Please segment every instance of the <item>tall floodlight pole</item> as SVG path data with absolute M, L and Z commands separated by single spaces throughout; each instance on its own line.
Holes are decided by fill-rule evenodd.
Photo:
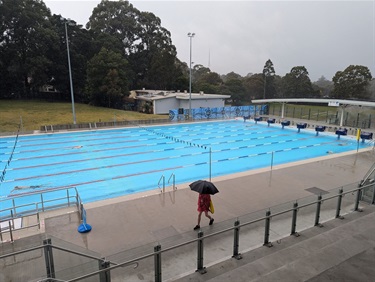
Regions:
M 190 66 L 189 71 L 190 69 L 189 78 L 189 117 L 188 115 L 190 121 L 191 118 L 191 114 L 192 116 L 191 109 L 191 92 L 192 74 L 192 39 L 195 35 L 195 33 L 190 33 L 189 31 L 188 36 L 190 39 Z
M 72 104 L 73 122 L 75 125 L 76 123 L 76 118 L 75 111 L 74 98 L 73 85 L 71 67 L 70 57 L 69 46 L 69 42 L 67 29 L 67 25 L 74 25 L 74 23 L 68 19 L 67 21 L 66 19 L 64 23 L 65 25 L 66 40 L 67 48 L 68 66 L 69 70 L 70 86 L 71 98 Z

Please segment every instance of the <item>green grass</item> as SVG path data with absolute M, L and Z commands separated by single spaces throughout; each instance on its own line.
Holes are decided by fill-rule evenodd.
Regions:
M 13 132 L 17 131 L 22 118 L 22 127 L 24 131 L 40 130 L 41 126 L 47 125 L 66 124 L 73 124 L 72 106 L 71 103 L 38 101 L 12 100 L 0 100 L 0 132 Z M 137 112 L 118 110 L 106 108 L 90 106 L 85 104 L 75 103 L 76 123 L 101 122 L 117 121 L 134 120 L 157 119 L 164 119 L 168 117 L 165 115 L 157 115 L 145 114 Z

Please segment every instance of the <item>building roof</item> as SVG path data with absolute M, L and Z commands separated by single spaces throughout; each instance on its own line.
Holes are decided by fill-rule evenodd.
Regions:
M 289 99 L 262 99 L 252 100 L 252 103 L 270 103 L 274 102 L 285 103 L 291 102 L 298 103 L 320 103 L 322 104 L 326 103 L 329 105 L 336 106 L 340 106 L 353 105 L 360 106 L 375 107 L 375 102 L 361 101 L 355 100 L 351 100 L 329 99 L 320 99 L 298 98 L 291 98 Z
M 136 99 L 150 101 L 172 98 L 173 98 L 181 100 L 186 100 L 190 99 L 190 94 L 185 92 L 166 91 L 164 90 L 134 90 L 137 94 Z M 191 99 L 193 100 L 208 99 L 225 99 L 230 98 L 230 95 L 211 94 L 207 94 L 202 92 L 198 93 L 191 93 Z

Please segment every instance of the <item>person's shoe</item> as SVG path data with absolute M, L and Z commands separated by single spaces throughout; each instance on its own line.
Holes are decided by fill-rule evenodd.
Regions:
M 200 229 L 200 225 L 196 225 L 194 228 L 194 230 L 196 230 Z
M 214 218 L 211 218 L 209 224 L 210 225 L 212 225 L 214 221 Z

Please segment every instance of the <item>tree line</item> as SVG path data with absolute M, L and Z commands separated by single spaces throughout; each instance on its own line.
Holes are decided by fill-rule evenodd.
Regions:
M 0 99 L 30 99 L 46 97 L 43 89 L 48 85 L 58 92 L 47 92 L 48 98 L 70 100 L 70 84 L 67 51 L 69 50 L 75 101 L 105 107 L 123 109 L 130 91 L 136 89 L 185 90 L 189 88 L 189 66 L 177 58 L 176 48 L 172 43 L 170 32 L 161 25 L 161 19 L 152 13 L 140 11 L 127 1 L 123 0 L 115 1 L 102 0 L 94 9 L 85 27 L 51 12 L 42 0 L 0 0 Z M 195 65 L 192 71 L 192 92 L 202 91 L 206 93 L 231 95 L 230 104 L 235 105 L 248 104 L 252 99 L 269 98 L 308 98 L 333 97 L 341 99 L 359 99 L 368 100 L 372 96 L 369 87 L 372 77 L 368 67 L 355 65 L 349 66 L 344 70 L 337 72 L 331 82 L 323 77 L 313 84 L 310 80 L 307 69 L 303 66 L 295 66 L 283 77 L 276 75 L 272 60 L 267 60 L 261 73 L 251 74 L 244 77 L 233 72 L 221 75 L 202 65 Z

